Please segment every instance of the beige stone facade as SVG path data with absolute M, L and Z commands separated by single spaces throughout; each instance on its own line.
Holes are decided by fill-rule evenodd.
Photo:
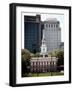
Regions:
M 56 68 L 57 60 L 57 58 L 55 57 L 35 57 L 37 58 L 32 58 L 30 62 L 31 62 L 31 72 L 45 72 L 56 71 L 57 66 Z

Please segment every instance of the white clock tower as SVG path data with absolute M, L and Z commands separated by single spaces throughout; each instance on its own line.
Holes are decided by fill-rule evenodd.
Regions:
M 45 36 L 45 30 L 43 28 L 43 35 L 41 48 L 41 53 L 39 54 L 43 55 L 44 58 L 46 54 L 47 56 L 47 48 Z

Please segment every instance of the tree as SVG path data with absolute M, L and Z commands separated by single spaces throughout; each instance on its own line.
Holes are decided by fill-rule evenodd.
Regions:
M 31 57 L 40 57 L 41 56 L 40 53 L 36 52 L 38 53 L 33 54 L 35 53 L 31 53 Z
M 22 78 L 24 76 L 28 76 L 28 74 L 30 71 L 30 61 L 31 57 L 30 53 L 27 49 L 23 49 L 21 50 L 22 62 Z
M 25 60 L 30 60 L 31 58 L 30 52 L 26 49 L 22 49 L 21 51 L 22 55 L 22 58 Z
M 65 65 L 64 64 L 64 52 L 62 51 L 58 51 L 56 56 L 58 59 L 57 66 Z
M 57 63 L 57 70 L 59 71 L 64 70 L 64 51 L 58 50 L 56 51 L 55 52 L 55 56 L 58 58 Z
M 55 56 L 57 59 L 57 70 L 60 70 L 58 71 L 63 70 L 64 70 L 64 51 L 59 50 L 55 50 L 55 51 L 48 53 L 52 56 Z
M 59 50 L 55 50 L 55 51 L 48 53 L 53 57 L 54 55 L 57 59 L 58 58 L 57 64 L 58 66 L 63 65 L 64 65 L 64 51 Z

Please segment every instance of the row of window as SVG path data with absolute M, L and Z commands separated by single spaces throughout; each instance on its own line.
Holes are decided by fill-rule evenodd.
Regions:
M 47 31 L 51 31 L 49 32 L 50 34 L 52 30 L 53 31 L 55 31 L 56 33 L 60 30 L 58 29 L 56 29 L 52 28 L 54 29 L 50 28 L 52 29 L 49 28 L 44 30 Z
M 51 62 L 31 62 L 31 66 L 40 65 L 52 65 L 50 64 L 54 65 L 57 63 L 53 61 Z
M 38 67 L 34 68 L 31 68 L 31 72 L 47 72 L 52 71 L 56 71 L 56 67 L 51 67 L 53 68 L 47 67 Z
M 58 27 L 58 24 L 45 24 L 46 26 L 46 28 L 54 27 Z

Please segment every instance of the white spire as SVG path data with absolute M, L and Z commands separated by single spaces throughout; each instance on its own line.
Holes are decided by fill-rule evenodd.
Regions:
M 47 54 L 47 49 L 45 36 L 45 29 L 43 29 L 43 33 L 42 42 L 41 49 L 41 53 L 43 56 Z
M 43 43 L 46 44 L 45 34 L 45 30 L 43 28 L 43 32 L 42 43 L 43 45 Z
M 45 39 L 45 32 L 44 31 L 46 30 L 43 30 L 43 39 Z

